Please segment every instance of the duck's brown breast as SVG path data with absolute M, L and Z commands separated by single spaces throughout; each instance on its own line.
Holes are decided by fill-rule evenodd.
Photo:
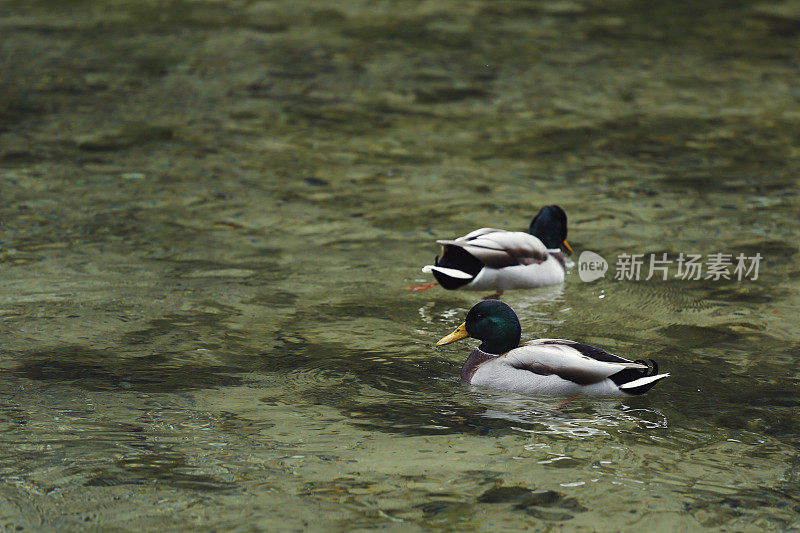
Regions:
M 495 356 L 482 351 L 476 347 L 468 357 L 463 366 L 461 372 L 461 379 L 463 382 L 470 383 L 478 367 L 487 361 L 494 358 Z

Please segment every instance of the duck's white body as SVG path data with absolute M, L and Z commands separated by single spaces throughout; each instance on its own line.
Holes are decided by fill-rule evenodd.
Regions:
M 540 239 L 526 232 L 514 232 L 490 228 L 482 228 L 454 240 L 440 240 L 436 242 L 442 246 L 442 260 L 435 265 L 427 265 L 421 269 L 426 273 L 433 273 L 445 288 L 458 288 L 464 290 L 498 290 L 532 288 L 561 283 L 565 280 L 565 268 L 564 257 L 559 249 L 547 249 Z M 467 256 L 460 252 L 456 254 L 453 248 L 460 248 Z
M 501 355 L 492 355 L 477 349 L 470 355 L 462 370 L 462 380 L 474 385 L 485 386 L 530 395 L 587 396 L 628 396 L 642 394 L 648 390 L 657 382 L 670 374 L 649 374 L 647 365 L 625 359 L 591 346 L 563 339 L 538 339 L 526 343 Z
M 545 261 L 539 264 L 520 265 L 498 268 L 484 267 L 476 277 L 469 283 L 461 288 L 464 290 L 477 290 L 481 291 L 493 289 L 503 290 L 533 288 L 563 283 L 565 279 L 565 269 L 562 263 L 552 254 L 556 253 L 561 254 L 560 250 L 548 250 L 549 254 Z

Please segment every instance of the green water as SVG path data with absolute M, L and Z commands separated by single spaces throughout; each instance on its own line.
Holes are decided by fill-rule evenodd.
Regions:
M 130 1 L 0 1 L 0 529 L 25 530 L 438 531 L 799 530 L 800 506 L 798 228 L 800 3 L 520 2 Z M 433 242 L 483 226 L 522 229 L 541 204 L 564 206 L 574 249 L 595 251 L 613 262 L 607 278 L 583 284 L 573 264 L 563 286 L 505 293 L 503 299 L 520 313 L 524 338 L 561 337 L 592 343 L 630 357 L 652 357 L 672 376 L 643 397 L 626 400 L 577 400 L 558 410 L 558 398 L 529 398 L 461 385 L 457 378 L 469 341 L 437 349 L 433 343 L 456 326 L 481 293 L 405 290 L 405 286 L 430 280 L 418 271 L 438 252 Z M 614 281 L 613 261 L 620 253 L 762 253 L 757 281 Z

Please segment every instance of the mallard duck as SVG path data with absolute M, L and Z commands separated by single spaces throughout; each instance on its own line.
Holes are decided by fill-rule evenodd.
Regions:
M 520 345 L 521 329 L 518 317 L 511 307 L 498 300 L 485 300 L 472 307 L 463 323 L 452 333 L 438 340 L 437 347 L 468 337 L 478 338 L 483 343 L 471 353 L 462 367 L 461 380 L 467 383 L 526 394 L 569 396 L 583 395 L 596 396 L 631 396 L 645 393 L 669 374 L 658 374 L 658 365 L 650 359 L 651 367 L 643 360 L 632 361 L 586 344 L 564 339 L 537 339 Z
M 567 218 L 565 213 L 557 204 L 542 207 L 531 223 L 528 233 L 482 228 L 454 240 L 437 240 L 442 247 L 441 258 L 437 256 L 434 265 L 427 265 L 421 269 L 426 273 L 432 273 L 440 285 L 445 289 L 484 290 L 492 289 L 497 290 L 531 288 L 562 283 L 565 278 L 565 261 L 561 249 L 562 244 L 570 253 L 572 249 L 567 242 Z

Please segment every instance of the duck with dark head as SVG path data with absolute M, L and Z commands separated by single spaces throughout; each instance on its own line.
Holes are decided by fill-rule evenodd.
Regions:
M 455 331 L 439 340 L 436 345 L 442 346 L 470 336 L 479 340 L 481 344 L 471 352 L 462 369 L 461 375 L 462 381 L 476 385 L 533 395 L 578 396 L 633 396 L 643 394 L 670 374 L 658 374 L 658 366 L 654 361 L 630 360 L 589 345 L 565 339 L 537 339 L 520 344 L 521 328 L 517 315 L 508 305 L 498 300 L 486 300 L 471 307 L 465 321 Z
M 565 262 L 561 247 L 571 253 L 571 248 L 567 242 L 567 215 L 558 205 L 550 205 L 541 208 L 530 224 L 528 232 L 507 231 L 493 228 L 480 228 L 454 240 L 437 240 L 442 248 L 441 256 L 437 257 L 434 264 L 423 267 L 422 272 L 432 273 L 442 287 L 449 290 L 497 290 L 498 294 L 507 289 L 526 289 L 561 283 L 565 280 Z

